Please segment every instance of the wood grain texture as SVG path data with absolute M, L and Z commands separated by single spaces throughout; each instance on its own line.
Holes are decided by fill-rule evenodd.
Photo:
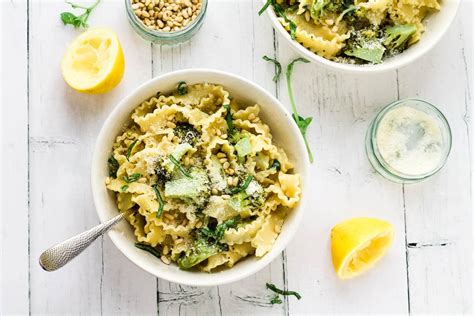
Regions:
M 27 37 L 27 2 L 0 2 L 0 105 L 0 142 L 2 146 L 0 157 L 1 174 L 0 187 L 0 285 L 0 314 L 17 313 L 28 313 L 29 307 L 29 266 L 28 257 L 29 253 L 28 182 L 28 97 L 27 90 L 28 86 L 27 55 L 28 48 Z
M 284 254 L 259 273 L 233 284 L 208 288 L 187 287 L 157 279 L 138 268 L 118 251 L 106 236 L 59 272 L 47 273 L 40 269 L 36 259 L 46 247 L 98 223 L 90 190 L 90 164 L 95 140 L 103 122 L 114 106 L 135 87 L 154 76 L 183 68 L 210 68 L 228 71 L 250 79 L 277 96 L 290 109 L 284 76 L 278 84 L 272 82 L 274 67 L 260 58 L 264 55 L 275 56 L 286 66 L 296 56 L 287 43 L 277 36 L 266 16 L 258 17 L 261 0 L 211 0 L 202 30 L 189 42 L 171 47 L 152 45 L 138 37 L 127 23 L 122 0 L 103 0 L 91 16 L 90 26 L 108 26 L 119 34 L 126 60 L 126 71 L 122 83 L 108 95 L 88 96 L 76 93 L 65 85 L 58 65 L 68 44 L 80 31 L 62 25 L 57 15 L 70 7 L 61 1 L 0 1 L 0 43 L 11 43 L 1 52 L 1 87 L 2 190 L 0 231 L 1 277 L 0 314 L 189 315 L 267 314 L 428 313 L 472 313 L 472 239 L 471 155 L 472 61 L 472 2 L 463 2 L 457 19 L 443 39 L 430 53 L 408 67 L 380 75 L 358 76 L 335 73 L 313 64 L 296 64 L 294 71 L 293 91 L 302 116 L 315 117 L 307 135 L 314 153 L 312 191 L 302 226 Z M 453 132 L 453 148 L 446 167 L 436 176 L 420 184 L 404 186 L 388 182 L 373 171 L 365 157 L 364 138 L 368 124 L 380 108 L 396 98 L 418 97 L 434 103 L 446 114 Z M 395 242 L 386 257 L 371 271 L 357 279 L 343 283 L 334 276 L 329 249 L 330 228 L 341 220 L 355 216 L 373 216 L 390 221 L 396 228 Z M 281 305 L 270 305 L 271 293 L 264 288 L 267 281 L 301 292 L 303 299 L 286 298 Z

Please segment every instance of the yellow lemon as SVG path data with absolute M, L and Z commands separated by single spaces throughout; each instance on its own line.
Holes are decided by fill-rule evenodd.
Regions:
M 103 28 L 90 29 L 79 35 L 69 47 L 62 61 L 62 73 L 65 80 L 71 87 L 80 92 L 95 94 L 104 93 L 109 91 L 115 87 L 121 80 L 123 76 L 125 65 L 123 52 L 118 37 L 113 31 Z
M 331 231 L 331 248 L 333 265 L 338 276 L 342 279 L 348 279 L 357 276 L 371 268 L 386 252 L 392 243 L 394 233 L 394 229 L 390 223 L 380 220 L 372 218 L 353 218 L 337 224 Z

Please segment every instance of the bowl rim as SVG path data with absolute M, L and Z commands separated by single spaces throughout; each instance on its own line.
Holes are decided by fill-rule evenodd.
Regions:
M 382 61 L 384 62 L 378 64 L 358 65 L 345 64 L 332 61 L 325 58 L 314 53 L 295 40 L 291 39 L 290 35 L 278 20 L 278 19 L 271 5 L 265 10 L 273 25 L 284 38 L 297 53 L 315 63 L 323 65 L 326 69 L 330 69 L 342 72 L 357 74 L 365 74 L 382 73 L 401 68 L 415 61 L 432 49 L 441 39 L 450 27 L 456 16 L 459 6 L 461 0 L 443 0 L 443 2 L 447 2 L 451 4 L 449 7 L 451 10 L 446 23 L 443 29 L 435 34 L 433 40 L 421 46 L 414 51 L 412 56 L 407 56 L 406 54 L 402 53 L 394 57 L 388 62 Z M 263 4 L 267 2 L 267 0 L 262 0 Z
M 110 135 L 111 126 L 117 116 L 121 116 L 123 111 L 131 112 L 138 104 L 132 104 L 134 98 L 145 90 L 162 82 L 178 77 L 184 77 L 191 73 L 206 76 L 225 77 L 239 81 L 257 90 L 270 101 L 268 107 L 277 107 L 286 118 L 288 128 L 292 130 L 289 134 L 295 138 L 296 146 L 306 153 L 306 148 L 296 123 L 292 120 L 289 112 L 276 97 L 257 84 L 241 76 L 219 70 L 198 68 L 191 68 L 166 73 L 148 80 L 134 89 L 116 105 L 105 120 L 97 137 L 93 153 L 91 169 L 91 187 L 94 204 L 97 214 L 101 223 L 109 219 L 107 215 L 104 195 L 99 191 L 104 185 L 103 179 L 99 179 L 101 167 L 100 153 L 104 146 L 112 147 L 107 140 Z M 283 227 L 281 232 L 277 238 L 282 242 L 275 243 L 270 251 L 250 265 L 238 275 L 234 274 L 212 281 L 206 279 L 193 280 L 192 272 L 189 272 L 189 277 L 183 278 L 170 277 L 166 271 L 154 270 L 133 255 L 119 237 L 122 233 L 112 230 L 107 233 L 113 243 L 122 253 L 126 257 L 137 266 L 156 277 L 169 281 L 191 286 L 214 286 L 226 284 L 237 281 L 256 273 L 264 268 L 279 255 L 296 235 L 306 208 L 306 195 L 309 189 L 309 180 L 305 175 L 309 174 L 310 164 L 309 159 L 306 154 L 300 161 L 299 166 L 300 182 L 302 187 L 301 198 L 295 209 L 295 214 L 290 227 Z M 230 268 L 222 272 L 210 273 L 208 275 L 221 275 L 226 271 L 233 270 Z M 201 81 L 206 83 L 206 78 Z

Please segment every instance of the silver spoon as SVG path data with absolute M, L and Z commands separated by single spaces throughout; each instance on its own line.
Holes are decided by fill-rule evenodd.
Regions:
M 100 236 L 104 234 L 128 215 L 132 212 L 132 210 L 128 210 L 103 223 L 96 226 L 86 231 L 68 239 L 44 251 L 39 258 L 39 263 L 44 270 L 49 271 L 53 271 L 62 267 L 78 255 Z

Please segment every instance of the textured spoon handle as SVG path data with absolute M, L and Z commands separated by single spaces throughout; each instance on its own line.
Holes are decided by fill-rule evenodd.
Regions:
M 106 232 L 128 215 L 130 212 L 124 212 L 106 222 L 62 242 L 44 251 L 39 258 L 39 263 L 44 270 L 49 271 L 53 271 L 59 269 L 81 253 L 85 249 L 95 240 Z

